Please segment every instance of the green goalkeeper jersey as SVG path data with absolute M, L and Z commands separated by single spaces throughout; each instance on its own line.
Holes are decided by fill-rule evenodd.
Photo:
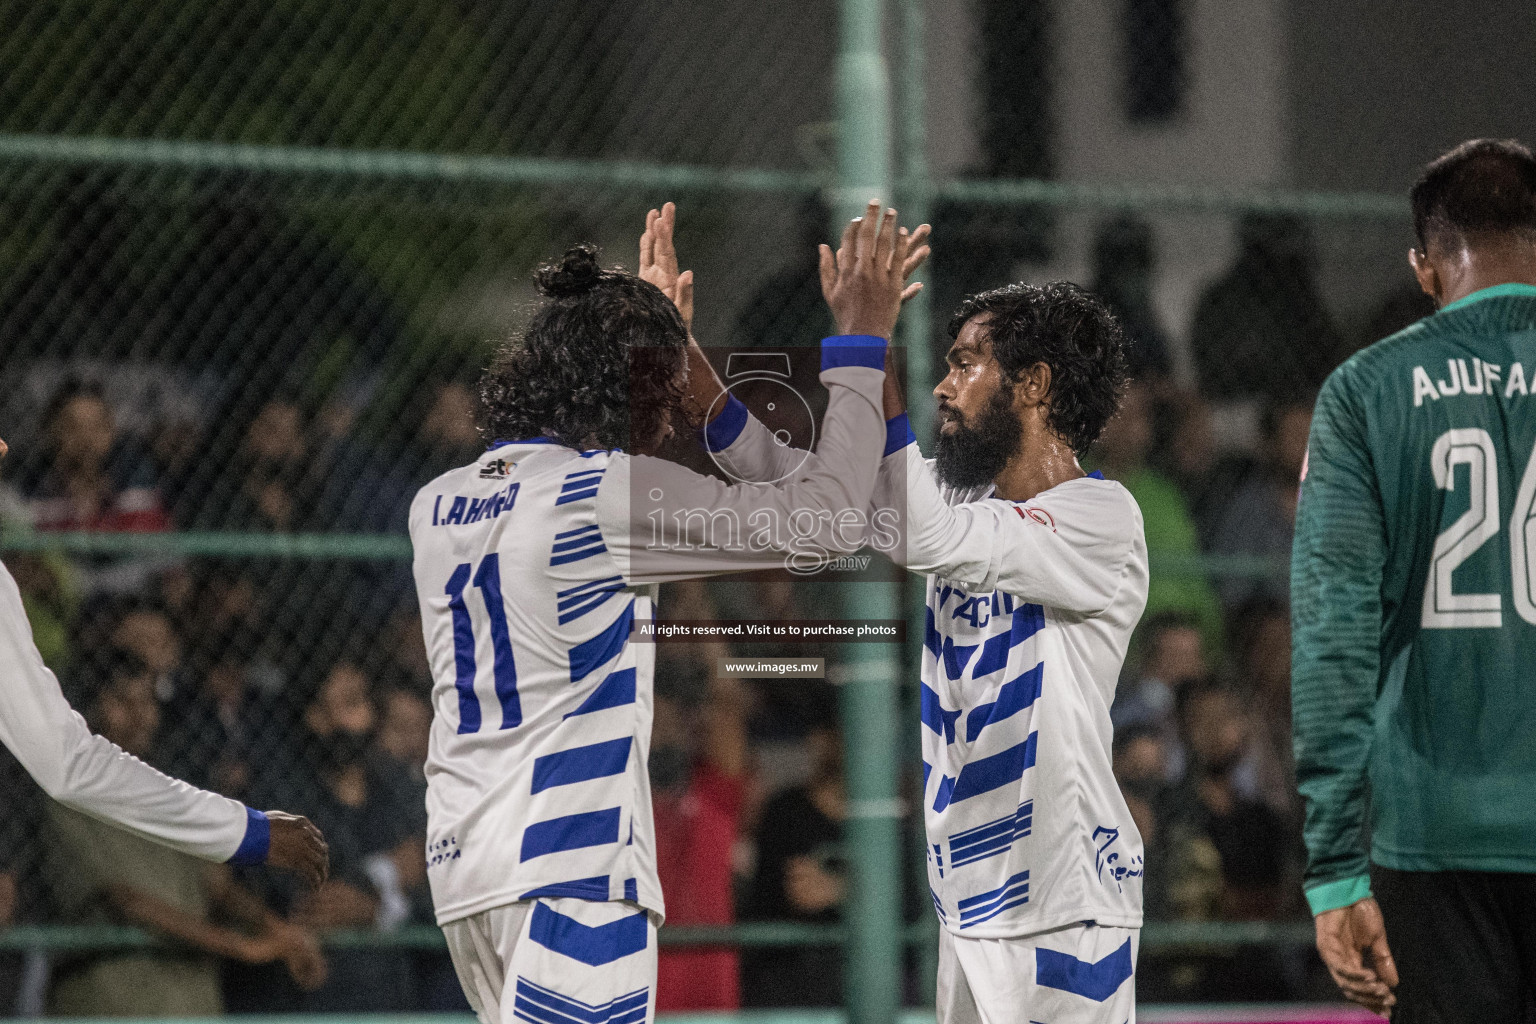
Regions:
M 1355 355 L 1328 378 L 1317 401 L 1300 498 L 1292 564 L 1294 740 L 1299 787 L 1306 803 L 1307 891 L 1314 912 L 1348 904 L 1368 894 L 1367 860 L 1400 870 L 1536 871 L 1536 286 L 1505 284 L 1477 292 Z

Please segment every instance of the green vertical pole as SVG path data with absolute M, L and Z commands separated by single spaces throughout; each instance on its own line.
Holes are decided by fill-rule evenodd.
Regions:
M 904 221 L 915 226 L 932 218 L 932 188 L 926 156 L 926 45 L 925 5 L 923 0 L 898 0 L 901 62 L 898 92 L 898 167 L 900 176 L 899 199 Z M 925 289 L 907 303 L 902 315 L 902 340 L 905 348 L 907 409 L 915 433 L 924 445 L 931 441 L 934 417 L 935 354 L 932 347 L 933 324 L 929 290 Z M 904 732 L 910 752 L 906 762 L 915 766 L 921 760 L 920 742 L 921 694 L 918 677 L 921 659 L 926 581 L 914 576 L 908 578 L 905 591 L 909 634 L 904 663 Z M 910 852 L 913 884 L 921 888 L 915 904 L 924 908 L 925 941 L 915 950 L 919 997 L 924 1008 L 935 1006 L 938 951 L 938 918 L 928 911 L 926 843 L 921 806 L 915 816 L 915 835 Z M 932 273 L 926 268 L 918 279 L 932 280 Z
M 894 1024 L 899 1010 L 901 982 L 901 876 L 898 783 L 898 649 L 894 645 L 850 644 L 844 666 L 842 697 L 848 795 L 847 845 L 851 869 L 848 908 L 849 943 L 845 950 L 845 995 L 851 1024 Z M 841 0 L 841 33 L 836 76 L 839 132 L 837 189 L 833 199 L 835 238 L 871 197 L 891 201 L 889 80 L 882 49 L 883 0 Z M 897 615 L 896 586 L 868 582 L 848 588 L 847 615 L 854 619 L 891 618 Z

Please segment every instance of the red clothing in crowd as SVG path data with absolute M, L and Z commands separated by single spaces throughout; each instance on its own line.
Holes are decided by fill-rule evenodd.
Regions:
M 744 781 L 727 777 L 710 764 L 695 764 L 688 788 L 679 796 L 658 792 L 653 800 L 659 876 L 666 905 L 666 923 L 673 925 L 723 925 L 733 923 L 732 853 L 744 796 Z M 736 1009 L 740 1006 L 739 967 L 737 952 L 727 949 L 662 950 L 658 958 L 657 1011 Z
M 158 494 L 150 487 L 131 487 L 113 493 L 100 505 L 92 516 L 82 516 L 78 507 L 66 496 L 50 496 L 33 500 L 32 505 L 35 529 L 46 531 L 80 531 L 126 533 L 144 533 L 168 531 L 171 527 L 171 521 L 161 505 Z

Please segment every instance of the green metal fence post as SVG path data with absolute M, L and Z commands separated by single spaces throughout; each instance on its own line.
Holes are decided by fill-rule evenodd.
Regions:
M 897 164 L 900 180 L 898 195 L 903 222 L 915 226 L 931 219 L 932 189 L 926 156 L 926 29 L 924 0 L 899 0 L 899 46 Z M 906 355 L 905 378 L 908 414 L 915 434 L 925 441 L 931 437 L 934 407 L 931 389 L 935 385 L 932 310 L 927 288 L 908 301 L 902 313 L 901 336 Z M 917 676 L 921 662 L 926 580 L 910 575 L 904 589 L 909 633 L 904 651 L 903 702 L 904 720 L 901 724 L 908 765 L 920 763 L 918 722 L 921 717 L 921 692 Z M 929 1007 L 935 1004 L 938 951 L 937 919 L 927 911 L 926 838 L 920 806 L 913 825 L 916 834 L 907 857 L 911 860 L 912 884 L 920 890 L 915 904 L 924 908 L 919 927 L 928 939 L 914 948 L 920 1006 Z M 918 276 L 931 281 L 931 271 Z
M 846 832 L 852 875 L 847 911 L 849 939 L 845 957 L 845 996 L 852 1024 L 894 1024 L 899 1008 L 901 984 L 901 871 L 897 764 L 899 759 L 897 664 L 894 645 L 852 644 L 844 665 L 842 700 L 849 806 Z M 891 201 L 889 83 L 882 47 L 883 0 L 842 0 L 840 43 L 836 76 L 839 130 L 837 191 L 833 198 L 835 234 L 874 196 Z M 864 583 L 849 590 L 846 614 L 857 619 L 894 617 L 896 586 Z

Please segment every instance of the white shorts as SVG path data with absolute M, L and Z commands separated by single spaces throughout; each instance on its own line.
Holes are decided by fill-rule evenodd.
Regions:
M 969 938 L 941 928 L 937 985 L 937 1015 L 939 1024 L 1132 1024 L 1135 1020 L 1134 967 L 1139 947 L 1139 930 L 1081 924 L 1026 937 L 1002 939 Z
M 650 1024 L 654 1019 L 657 962 L 656 923 L 651 914 L 633 904 L 564 898 L 542 898 L 500 906 L 445 925 L 443 931 L 460 983 L 481 1024 L 569 1024 L 572 1020 L 599 1024 Z

